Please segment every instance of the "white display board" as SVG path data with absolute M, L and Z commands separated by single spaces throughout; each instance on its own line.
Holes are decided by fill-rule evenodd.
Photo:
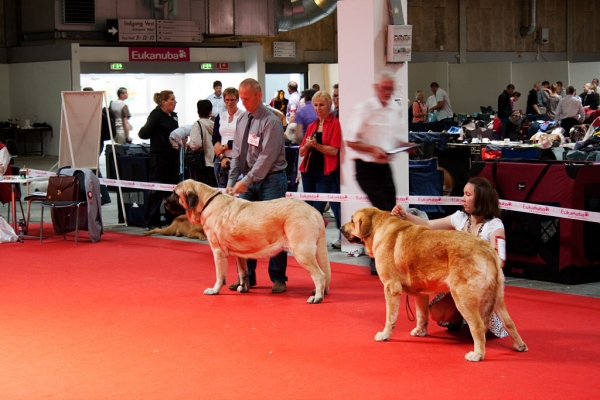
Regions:
M 78 91 L 76 92 L 61 92 L 62 101 L 59 156 L 59 167 L 70 166 L 74 168 L 86 168 L 94 170 L 98 169 L 98 163 L 100 146 L 102 115 L 102 106 L 104 98 L 104 92 L 88 91 Z

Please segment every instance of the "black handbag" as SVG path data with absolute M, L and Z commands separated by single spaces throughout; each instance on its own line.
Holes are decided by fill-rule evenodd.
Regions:
M 190 165 L 193 169 L 198 170 L 206 167 L 204 147 L 204 134 L 202 126 L 198 120 L 198 124 L 200 128 L 200 132 L 202 144 L 202 149 L 192 152 L 190 159 Z

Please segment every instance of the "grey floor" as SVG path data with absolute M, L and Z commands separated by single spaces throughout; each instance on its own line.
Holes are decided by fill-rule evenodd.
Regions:
M 516 278 L 507 276 L 506 281 L 507 285 L 556 292 L 595 297 L 600 297 L 600 282 L 577 285 L 569 285 Z M 141 235 L 144 229 L 140 227 L 126 226 L 118 223 L 116 197 L 116 192 L 111 192 L 112 203 L 102 206 L 102 214 L 105 230 L 137 235 Z M 56 172 L 57 157 L 47 156 L 27 157 L 17 157 L 14 164 L 23 167 Z M 353 257 L 339 250 L 334 249 L 329 245 L 329 257 L 332 262 L 368 267 L 370 259 L 366 256 Z M 326 231 L 328 244 L 338 239 L 338 233 L 333 219 L 327 212 L 325 216 L 330 220 Z M 39 222 L 40 214 L 40 207 L 34 201 L 32 205 L 31 222 Z M 9 205 L 0 205 L 0 214 L 6 218 L 8 211 Z M 197 242 L 193 239 L 158 236 L 167 240 L 179 240 Z M 29 189 L 34 190 L 38 187 L 40 191 L 45 191 L 44 183 L 37 183 Z M 104 167 L 101 162 L 101 172 Z M 25 193 L 25 187 L 22 192 Z

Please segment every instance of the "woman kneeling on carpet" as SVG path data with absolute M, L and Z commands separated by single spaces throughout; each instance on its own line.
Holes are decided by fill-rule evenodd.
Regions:
M 491 243 L 499 254 L 505 254 L 505 235 L 503 223 L 499 218 L 501 214 L 497 192 L 488 180 L 479 177 L 470 179 L 464 188 L 463 203 L 463 210 L 443 218 L 432 220 L 425 220 L 414 215 L 409 214 L 399 205 L 395 206 L 391 214 L 419 225 L 425 226 L 431 229 L 460 230 L 479 237 Z M 452 297 L 449 292 L 436 294 L 429 306 L 430 316 L 438 325 L 447 327 L 449 331 L 457 330 L 466 323 L 457 309 Z M 488 329 L 498 337 L 504 337 L 508 335 L 497 315 L 494 313 L 490 318 Z M 500 257 L 501 267 L 504 267 L 504 260 Z

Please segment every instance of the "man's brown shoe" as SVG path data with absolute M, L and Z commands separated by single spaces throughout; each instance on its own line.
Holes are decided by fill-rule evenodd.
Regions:
M 274 282 L 273 286 L 272 287 L 272 293 L 279 294 L 277 293 L 282 293 L 286 291 L 286 286 L 285 282 Z
M 235 283 L 228 285 L 229 290 L 231 290 L 236 291 L 240 284 L 239 277 L 238 279 Z M 253 280 L 251 276 L 249 280 L 249 285 L 250 287 L 254 287 L 258 284 L 256 284 L 256 280 L 255 277 Z

